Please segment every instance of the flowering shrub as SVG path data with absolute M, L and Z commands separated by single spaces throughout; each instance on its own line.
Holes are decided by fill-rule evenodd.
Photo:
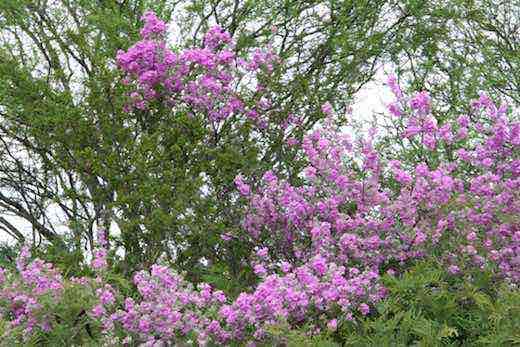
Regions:
M 16 271 L 8 271 L 0 268 L 0 312 L 3 318 L 8 323 L 3 326 L 3 340 L 6 345 L 34 344 L 44 339 L 53 339 L 57 341 L 69 341 L 69 345 L 81 340 L 86 335 L 92 335 L 93 324 L 87 321 L 86 309 L 94 304 L 94 297 L 90 285 L 93 280 L 86 278 L 75 278 L 67 279 L 49 263 L 37 258 L 31 261 L 28 247 L 24 246 L 16 261 Z
M 399 160 L 391 160 L 384 165 L 373 148 L 372 139 L 364 140 L 356 144 L 330 127 L 315 131 L 305 139 L 302 146 L 310 164 L 303 172 L 306 184 L 297 188 L 284 181 L 278 180 L 270 171 L 264 175 L 263 185 L 250 199 L 250 207 L 243 226 L 260 248 L 257 269 L 282 267 L 310 262 L 317 257 L 361 266 L 361 271 L 371 269 L 375 271 L 383 265 L 393 263 L 403 264 L 407 260 L 430 255 L 434 251 L 446 250 L 441 255 L 452 273 L 474 269 L 491 269 L 498 276 L 516 284 L 520 279 L 518 269 L 519 241 L 518 216 L 520 206 L 518 202 L 520 123 L 508 123 L 503 109 L 501 114 L 487 113 L 488 128 L 481 138 L 459 144 L 457 160 L 443 163 L 437 167 L 430 167 L 422 162 L 407 171 Z M 420 124 L 417 133 L 424 132 L 435 141 L 442 141 L 442 134 L 446 135 L 446 126 L 439 129 L 430 126 L 433 118 L 424 112 L 430 107 L 424 92 L 410 100 L 409 123 Z M 383 186 L 385 174 L 396 181 L 399 186 L 397 192 Z M 469 178 L 465 164 L 473 165 L 476 173 Z M 240 191 L 249 191 L 242 181 Z M 496 110 L 488 100 L 488 110 Z M 432 149 L 430 141 L 423 146 Z
M 285 162 L 293 151 L 280 148 L 280 143 L 297 129 L 301 133 L 301 118 L 279 111 L 280 104 L 275 102 L 279 96 L 268 87 L 279 81 L 282 69 L 279 59 L 270 48 L 243 50 L 237 49 L 230 35 L 219 27 L 210 28 L 201 42 L 201 47 L 182 49 L 168 47 L 167 25 L 150 11 L 143 16 L 144 24 L 139 41 L 115 56 L 121 81 L 116 87 L 125 97 L 117 104 L 124 108 L 118 126 L 122 128 L 121 147 L 109 145 L 123 164 L 114 163 L 108 176 L 123 169 L 122 183 L 111 186 L 116 192 L 114 204 L 110 208 L 125 215 L 118 223 L 122 232 L 121 238 L 125 246 L 125 266 L 129 274 L 138 269 L 151 266 L 164 251 L 177 244 L 187 244 L 176 256 L 176 268 L 188 270 L 190 278 L 199 278 L 209 272 L 200 265 L 199 259 L 211 259 L 212 263 L 232 267 L 233 273 L 241 272 L 243 266 L 227 260 L 238 252 L 227 251 L 217 252 L 222 243 L 219 237 L 205 238 L 205 230 L 211 229 L 215 235 L 222 234 L 237 220 L 234 211 L 239 209 L 233 184 L 236 173 L 241 172 L 248 175 L 260 167 L 267 167 L 279 159 Z M 194 245 L 193 238 L 203 240 L 204 245 Z
M 494 279 L 516 287 L 519 282 L 520 237 L 519 222 L 519 167 L 520 126 L 506 118 L 505 109 L 497 110 L 483 94 L 473 107 L 483 109 L 481 131 L 470 141 L 459 140 L 461 160 L 430 167 L 422 162 L 409 170 L 397 160 L 383 161 L 373 149 L 374 137 L 354 141 L 334 128 L 331 121 L 305 138 L 301 147 L 310 164 L 302 173 L 305 183 L 295 187 L 268 171 L 259 186 L 251 189 L 243 178 L 237 178 L 237 187 L 250 204 L 242 224 L 247 236 L 257 247 L 251 264 L 259 279 L 258 285 L 250 292 L 244 292 L 233 299 L 203 283 L 193 286 L 165 266 L 155 265 L 149 270 L 136 273 L 133 280 L 139 297 L 124 297 L 107 281 L 106 236 L 101 231 L 92 266 L 99 274 L 95 280 L 77 280 L 68 282 L 48 264 L 38 259 L 28 263 L 29 252 L 25 247 L 17 261 L 17 274 L 1 272 L 4 313 L 12 327 L 23 327 L 24 336 L 31 336 L 35 330 L 50 331 L 56 323 L 51 302 L 60 302 L 64 286 L 82 284 L 90 288 L 91 306 L 87 308 L 90 319 L 101 323 L 100 333 L 108 344 L 132 340 L 152 345 L 157 342 L 196 339 L 200 345 L 211 341 L 221 344 L 237 341 L 252 341 L 267 338 L 270 326 L 283 323 L 293 327 L 310 324 L 312 334 L 336 330 L 338 325 L 369 314 L 387 292 L 379 277 L 384 273 L 397 277 L 416 259 L 438 259 L 445 267 L 449 276 L 462 278 L 469 283 L 481 272 L 490 273 Z M 426 133 L 438 143 L 445 141 L 446 127 L 435 127 L 428 113 L 431 107 L 425 93 L 411 98 L 409 105 L 402 99 L 400 117 L 408 117 L 417 129 L 411 137 Z M 395 180 L 399 189 L 384 188 L 383 181 L 389 178 Z M 474 167 L 474 174 L 460 167 L 466 163 Z M 458 119 L 460 128 L 472 125 Z
M 166 266 L 159 264 L 134 274 L 135 296 L 126 295 L 111 281 L 106 232 L 100 232 L 91 267 L 97 277 L 67 280 L 49 265 L 37 259 L 30 262 L 27 248 L 18 256 L 16 272 L 0 271 L 0 293 L 3 317 L 11 324 L 5 335 L 23 343 L 36 334 L 51 333 L 62 324 L 58 313 L 63 307 L 65 289 L 83 291 L 83 309 L 73 314 L 88 321 L 83 325 L 89 336 L 109 345 L 133 344 L 156 345 L 186 341 L 199 344 L 268 341 L 272 326 L 283 325 L 293 329 L 307 327 L 307 334 L 334 333 L 343 325 L 354 324 L 377 314 L 377 308 L 388 296 L 388 278 L 398 279 L 419 260 L 434 263 L 445 269 L 443 276 L 475 285 L 480 274 L 485 273 L 493 280 L 515 290 L 520 282 L 520 123 L 509 119 L 506 106 L 497 107 L 484 93 L 472 104 L 473 114 L 440 124 L 432 114 L 432 101 L 425 91 L 408 98 L 404 96 L 393 77 L 388 82 L 397 99 L 388 109 L 404 126 L 400 135 L 429 156 L 443 158 L 435 162 L 408 163 L 395 158 L 381 158 L 376 150 L 376 131 L 371 131 L 367 137 L 355 139 L 336 128 L 331 104 L 325 104 L 321 110 L 328 117 L 322 126 L 306 136 L 299 147 L 308 165 L 300 174 L 302 184 L 297 185 L 278 177 L 274 171 L 267 171 L 255 186 L 245 177 L 237 176 L 235 183 L 247 206 L 240 233 L 232 237 L 254 246 L 251 267 L 259 281 L 254 287 L 233 297 L 205 283 L 192 284 Z M 210 122 L 218 123 L 233 115 L 260 119 L 256 107 L 248 109 L 232 89 L 246 71 L 257 71 L 261 66 L 269 72 L 275 59 L 270 53 L 257 52 L 251 61 L 239 60 L 229 48 L 231 37 L 219 28 L 210 29 L 204 40 L 205 48 L 190 50 L 177 54 L 167 49 L 164 40 L 166 26 L 152 13 L 147 12 L 141 40 L 128 51 L 118 53 L 118 63 L 127 75 L 126 83 L 133 85 L 127 110 L 144 109 L 153 101 L 206 113 Z M 12 333 L 16 327 L 22 329 L 23 334 Z M 298 145 L 291 140 L 288 146 Z
M 3 285 L 1 297 L 8 305 L 10 314 L 12 318 L 11 325 L 13 327 L 23 326 L 24 330 L 24 334 L 30 335 L 35 327 L 47 331 L 51 329 L 49 322 L 49 315 L 53 313 L 45 310 L 42 301 L 51 300 L 59 300 L 63 290 L 62 276 L 51 265 L 38 259 L 28 264 L 28 259 L 30 255 L 28 247 L 25 246 L 18 257 L 16 263 L 16 268 L 19 274 L 19 280 L 11 281 L 4 270 L 0 268 L 0 283 Z

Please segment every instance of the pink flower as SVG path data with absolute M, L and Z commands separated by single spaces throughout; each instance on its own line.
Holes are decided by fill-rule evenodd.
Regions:
M 414 242 L 415 245 L 419 245 L 425 242 L 427 237 L 423 232 L 419 231 L 416 234 Z
M 397 80 L 396 76 L 392 74 L 393 75 L 389 75 L 387 80 L 387 84 L 390 88 L 392 92 L 397 99 L 401 99 L 403 96 L 402 92 L 397 82 Z
M 261 277 L 264 276 L 267 272 L 263 265 L 259 264 L 256 264 L 254 267 L 254 272 L 257 276 Z
M 251 193 L 251 189 L 249 185 L 245 184 L 241 175 L 237 175 L 234 181 L 236 186 L 239 191 L 243 196 L 247 196 Z
M 424 114 L 428 113 L 430 110 L 430 98 L 428 92 L 424 91 L 417 93 L 410 101 L 410 107 L 415 110 L 419 111 Z
M 99 318 L 103 316 L 106 312 L 105 308 L 100 304 L 95 306 L 94 307 L 91 312 L 92 316 L 95 318 Z
M 321 107 L 322 112 L 326 115 L 331 115 L 333 110 L 332 111 L 332 106 L 329 102 L 325 102 Z
M 337 330 L 337 319 L 333 319 L 331 320 L 327 323 L 327 327 L 329 331 L 333 332 Z
M 458 274 L 460 270 L 458 266 L 454 265 L 452 265 L 448 267 L 448 272 L 452 274 Z
M 359 311 L 365 316 L 370 312 L 370 310 L 369 306 L 365 303 L 361 303 L 358 307 Z
M 388 105 L 388 109 L 390 113 L 396 117 L 400 117 L 402 114 L 402 112 L 400 106 L 396 103 L 392 103 Z

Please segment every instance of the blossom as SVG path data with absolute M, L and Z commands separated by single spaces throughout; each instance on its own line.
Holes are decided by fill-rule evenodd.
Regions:
M 157 37 L 164 34 L 167 28 L 165 22 L 159 19 L 153 11 L 148 11 L 140 18 L 146 23 L 143 27 L 140 32 L 141 36 L 146 39 Z
M 470 282 L 476 273 L 489 270 L 496 280 L 517 286 L 520 282 L 520 230 L 518 225 L 520 180 L 520 123 L 507 120 L 505 106 L 497 108 L 488 96 L 482 94 L 471 105 L 482 113 L 477 124 L 467 116 L 438 124 L 432 115 L 430 96 L 425 92 L 416 93 L 407 103 L 393 76 L 387 81 L 396 98 L 392 113 L 399 116 L 399 135 L 416 146 L 421 159 L 407 161 L 398 153 L 384 157 L 379 153 L 375 130 L 355 140 L 344 134 L 328 120 L 298 141 L 290 142 L 291 149 L 305 165 L 303 170 L 294 172 L 295 179 L 286 179 L 276 165 L 251 187 L 241 174 L 233 180 L 246 205 L 239 232 L 233 231 L 233 242 L 222 242 L 214 249 L 226 256 L 239 241 L 254 252 L 240 260 L 239 268 L 258 275 L 247 290 L 229 295 L 207 283 L 193 284 L 164 264 L 155 264 L 133 275 L 136 294 L 128 297 L 113 284 L 109 284 L 108 233 L 98 229 L 91 267 L 97 277 L 67 280 L 58 269 L 38 258 L 31 259 L 30 246 L 25 244 L 16 260 L 16 269 L 0 269 L 0 303 L 11 328 L 21 328 L 27 336 L 54 329 L 53 310 L 63 305 L 65 289 L 80 288 L 88 299 L 87 315 L 101 324 L 103 338 L 139 339 L 150 345 L 158 343 L 176 343 L 179 336 L 187 336 L 202 344 L 226 345 L 232 343 L 262 342 L 270 326 L 282 322 L 294 327 L 312 326 L 311 335 L 323 330 L 336 331 L 340 321 L 351 321 L 370 314 L 371 309 L 389 293 L 380 277 L 385 273 L 398 279 L 417 259 L 433 259 L 443 265 L 448 274 L 464 276 Z M 271 50 L 256 50 L 250 60 L 238 60 L 232 50 L 232 37 L 220 27 L 213 27 L 204 38 L 204 47 L 173 53 L 165 44 L 166 25 L 152 13 L 146 12 L 140 41 L 125 52 L 118 52 L 117 59 L 128 92 L 129 111 L 153 106 L 153 101 L 163 97 L 205 116 L 209 128 L 233 115 L 242 118 L 243 124 L 271 130 L 273 125 L 269 110 L 274 104 L 265 95 L 253 100 L 242 100 L 232 87 L 242 73 L 256 73 L 260 69 L 271 72 L 277 59 Z M 280 130 L 297 126 L 296 116 L 288 116 Z M 321 111 L 328 116 L 333 113 L 332 106 L 325 102 Z M 267 86 L 259 83 L 255 93 L 266 93 Z M 230 241 L 230 233 L 223 233 L 221 238 Z
M 423 91 L 414 95 L 414 96 L 410 101 L 410 107 L 414 110 L 416 110 L 423 113 L 424 114 L 428 113 L 430 110 L 430 97 L 428 93 L 429 92 Z
M 321 111 L 326 115 L 331 115 L 332 113 L 332 106 L 328 101 L 321 106 Z
M 396 117 L 398 117 L 402 115 L 402 111 L 400 107 L 397 103 L 390 103 L 387 107 L 390 113 Z
M 359 308 L 359 310 L 362 314 L 366 316 L 370 311 L 370 310 L 369 306 L 365 303 L 361 303 L 358 308 Z
M 401 99 L 403 96 L 402 92 L 397 82 L 397 80 L 396 76 L 392 74 L 393 75 L 389 75 L 387 80 L 387 84 L 390 88 L 392 92 L 397 99 Z
M 328 330 L 332 332 L 336 331 L 338 323 L 337 325 L 337 319 L 331 319 L 327 324 L 327 326 Z
M 243 196 L 247 196 L 250 194 L 251 190 L 250 186 L 246 184 L 243 180 L 242 176 L 238 175 L 239 176 L 236 176 L 234 181 L 237 188 Z

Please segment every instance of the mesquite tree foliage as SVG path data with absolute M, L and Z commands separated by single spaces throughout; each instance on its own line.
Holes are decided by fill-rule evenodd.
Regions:
M 220 1 L 207 4 L 202 2 L 138 1 L 68 1 L 3 1 L 0 5 L 0 25 L 2 32 L 0 55 L 0 103 L 2 144 L 0 207 L 4 213 L 15 215 L 32 225 L 33 239 L 50 242 L 60 255 L 65 248 L 81 260 L 83 247 L 92 243 L 95 224 L 109 230 L 114 223 L 121 231 L 121 237 L 113 241 L 125 251 L 125 264 L 133 268 L 142 263 L 151 263 L 164 253 L 181 267 L 197 274 L 201 258 L 212 264 L 227 264 L 236 278 L 239 271 L 240 250 L 223 251 L 219 235 L 237 226 L 233 181 L 237 173 L 252 174 L 255 168 L 276 163 L 289 176 L 294 174 L 297 163 L 291 151 L 282 145 L 288 136 L 300 138 L 323 114 L 318 107 L 326 100 L 336 103 L 338 108 L 371 77 L 384 48 L 392 43 L 401 22 L 399 17 L 386 17 L 391 8 L 382 2 Z M 246 125 L 241 117 L 209 114 L 211 110 L 190 104 L 180 107 L 177 87 L 162 79 L 158 95 L 130 94 L 131 85 L 124 83 L 123 74 L 136 71 L 116 60 L 117 53 L 138 42 L 142 15 L 149 5 L 164 19 L 180 24 L 183 36 L 188 30 L 192 39 L 182 36 L 176 49 L 166 38 L 159 48 L 179 54 L 181 49 L 208 48 L 203 36 L 209 25 L 218 24 L 235 42 L 213 67 L 199 60 L 189 72 L 177 71 L 181 76 L 210 90 L 220 83 L 249 95 L 249 102 L 264 96 L 258 118 L 251 112 Z M 226 82 L 226 70 L 236 61 L 254 57 L 257 47 L 284 60 L 283 67 L 274 67 L 267 78 L 251 77 L 257 91 L 238 75 Z M 7 219 L 0 218 L 1 229 L 20 242 L 27 238 Z M 68 222 L 67 228 L 58 228 L 53 217 L 55 210 Z M 232 113 L 243 107 L 251 111 L 251 105 L 235 105 L 217 112 Z M 133 97 L 154 99 L 146 104 L 128 105 Z M 204 69 L 211 72 L 217 80 L 197 80 Z M 259 130 L 266 125 L 280 124 L 280 128 Z M 217 99 L 214 105 L 225 106 L 224 99 Z M 155 86 L 154 75 L 144 82 Z M 152 47 L 144 45 L 135 49 L 147 49 L 152 54 Z M 178 62 L 167 62 L 168 69 Z
M 390 53 L 390 60 L 400 80 L 407 91 L 427 90 L 439 106 L 434 112 L 439 124 L 448 119 L 453 119 L 463 113 L 469 114 L 471 110 L 467 101 L 473 99 L 480 91 L 486 91 L 488 95 L 516 105 L 520 102 L 520 62 L 519 58 L 520 48 L 520 2 L 516 1 L 455 0 L 453 1 L 436 1 L 428 3 L 413 1 L 400 1 L 399 5 L 401 13 L 409 13 L 397 35 L 394 51 Z

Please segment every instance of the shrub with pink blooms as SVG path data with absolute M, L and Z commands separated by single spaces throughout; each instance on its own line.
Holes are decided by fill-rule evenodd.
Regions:
M 445 153 L 435 152 L 437 147 L 452 145 L 455 154 L 452 160 L 445 158 L 436 165 L 424 162 L 413 165 L 403 163 L 397 158 L 382 160 L 374 148 L 375 134 L 355 140 L 337 130 L 329 118 L 323 129 L 317 129 L 304 139 L 301 148 L 309 164 L 301 173 L 305 182 L 298 187 L 278 178 L 272 172 L 268 171 L 254 194 L 244 194 L 250 190 L 241 179 L 239 190 L 249 199 L 249 207 L 242 226 L 251 239 L 260 249 L 257 268 L 274 270 L 287 262 L 292 266 L 311 263 L 317 258 L 360 267 L 358 271 L 375 270 L 397 263 L 401 268 L 408 261 L 435 255 L 439 257 L 453 274 L 467 275 L 484 270 L 492 271 L 496 277 L 516 286 L 520 280 L 520 219 L 520 122 L 509 120 L 506 106 L 498 108 L 483 94 L 472 105 L 479 120 L 473 124 L 476 135 L 469 138 L 461 137 L 454 143 L 447 123 L 440 128 L 429 111 L 431 107 L 429 98 L 424 91 L 407 100 L 399 97 L 400 117 L 405 118 L 408 125 L 402 137 L 420 141 L 421 150 L 439 157 Z M 471 126 L 462 115 L 451 127 L 460 129 Z M 395 182 L 393 190 L 386 185 L 389 180 Z
M 239 174 L 234 181 L 245 207 L 238 230 L 225 236 L 223 245 L 239 242 L 252 251 L 244 265 L 255 275 L 256 283 L 240 293 L 228 293 L 208 283 L 192 283 L 161 261 L 132 275 L 131 284 L 115 274 L 110 257 L 108 233 L 100 230 L 89 268 L 92 277 L 69 278 L 41 259 L 32 259 L 28 247 L 23 248 L 13 269 L 0 269 L 0 303 L 5 341 L 15 344 L 94 344 L 110 346 L 230 345 L 317 344 L 325 341 L 355 345 L 512 345 L 519 343 L 520 313 L 520 124 L 513 110 L 504 105 L 498 107 L 484 93 L 471 103 L 472 114 L 439 121 L 433 114 L 435 103 L 424 90 L 407 98 L 393 76 L 387 81 L 396 98 L 388 110 L 400 131 L 399 135 L 422 160 L 384 155 L 377 149 L 383 136 L 374 129 L 360 137 L 337 125 L 333 107 L 327 103 L 321 110 L 326 117 L 321 125 L 307 134 L 299 144 L 294 138 L 284 145 L 295 150 L 307 166 L 290 181 L 277 166 L 261 174 L 261 181 Z M 253 72 L 252 80 L 267 76 L 279 59 L 270 52 L 257 51 L 250 60 L 235 57 L 230 36 L 218 26 L 209 30 L 204 40 L 204 48 L 175 53 L 167 48 L 164 39 L 166 25 L 149 11 L 141 32 L 142 40 L 116 58 L 130 89 L 127 112 L 155 107 L 154 103 L 203 112 L 215 127 L 232 115 L 254 123 L 260 130 L 269 128 L 268 99 L 258 97 L 261 88 L 251 92 L 246 103 L 237 96 L 244 77 Z
M 80 343 L 89 339 L 93 339 L 96 323 L 89 321 L 87 311 L 97 300 L 91 287 L 92 279 L 88 278 L 67 278 L 52 265 L 38 258 L 32 259 L 28 246 L 24 246 L 16 260 L 16 268 L 10 270 L 0 269 L 0 313 L 2 317 L 2 345 L 10 346 L 23 345 L 37 345 L 55 343 L 70 345 Z

